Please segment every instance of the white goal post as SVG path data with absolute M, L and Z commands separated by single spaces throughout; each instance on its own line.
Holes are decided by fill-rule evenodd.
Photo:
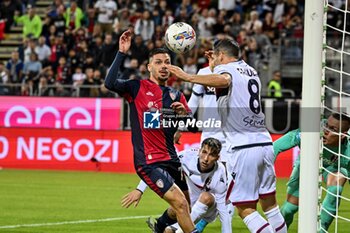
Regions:
M 319 179 L 320 133 L 321 101 L 322 58 L 323 56 L 323 39 L 324 1 L 320 0 L 305 0 L 304 35 L 303 76 L 302 87 L 301 130 L 301 141 L 300 186 L 298 233 L 316 233 L 319 229 L 318 225 L 319 201 Z

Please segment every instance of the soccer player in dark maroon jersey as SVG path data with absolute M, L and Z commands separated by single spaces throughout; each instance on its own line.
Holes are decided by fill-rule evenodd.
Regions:
M 167 68 L 171 61 L 168 51 L 162 48 L 157 48 L 150 52 L 149 59 L 148 70 L 150 73 L 150 78 L 146 80 L 130 80 L 120 72 L 120 67 L 123 62 L 127 52 L 131 46 L 132 32 L 128 30 L 121 35 L 119 42 L 119 50 L 111 66 L 106 78 L 105 83 L 106 88 L 117 93 L 125 98 L 129 102 L 130 108 L 130 115 L 132 134 L 132 140 L 134 152 L 134 165 L 138 175 L 148 186 L 162 198 L 169 203 L 171 207 L 167 209 L 152 227 L 154 232 L 163 232 L 166 226 L 171 225 L 177 221 L 185 233 L 193 233 L 197 232 L 190 216 L 188 200 L 188 189 L 185 180 L 181 179 L 180 161 L 178 159 L 174 145 L 174 135 L 177 129 L 176 124 L 176 119 L 184 119 L 191 113 L 183 94 L 175 89 L 165 86 L 170 74 Z M 173 124 L 168 124 L 168 128 L 164 126 L 163 120 L 167 120 L 171 116 L 175 116 L 175 120 L 170 120 Z

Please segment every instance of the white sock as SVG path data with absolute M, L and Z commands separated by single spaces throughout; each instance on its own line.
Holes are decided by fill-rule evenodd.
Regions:
M 244 218 L 243 220 L 246 225 L 250 231 L 250 232 L 255 233 L 257 232 L 262 233 L 274 233 L 274 231 L 270 224 L 256 211 L 255 211 Z
M 208 210 L 208 206 L 204 204 L 199 201 L 196 201 L 194 205 L 192 206 L 191 211 L 191 218 L 194 223 L 196 223 Z
M 234 205 L 232 205 L 231 203 L 227 205 L 227 209 L 229 214 L 232 220 L 234 213 L 235 209 Z
M 266 218 L 267 216 L 268 221 L 275 231 L 277 233 L 287 233 L 287 226 L 283 217 L 280 211 L 278 206 L 266 212 L 265 213 Z

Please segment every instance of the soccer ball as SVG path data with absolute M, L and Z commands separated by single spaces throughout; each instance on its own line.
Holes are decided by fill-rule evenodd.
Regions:
M 182 22 L 178 22 L 169 26 L 166 31 L 165 36 L 165 43 L 168 48 L 172 51 L 176 53 L 185 53 L 192 49 L 194 47 L 196 40 L 196 34 L 193 28 L 188 24 Z

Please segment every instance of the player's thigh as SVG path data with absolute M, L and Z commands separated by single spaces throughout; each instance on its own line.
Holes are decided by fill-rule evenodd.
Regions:
M 230 172 L 234 180 L 234 185 L 230 197 L 231 202 L 236 205 L 247 203 L 256 203 L 259 198 L 260 176 L 260 170 L 263 165 L 263 155 L 259 147 L 252 147 L 254 148 L 238 149 L 233 151 L 229 159 L 230 167 L 229 165 Z
M 166 201 L 174 208 L 175 212 L 180 209 L 189 209 L 189 205 L 184 194 L 179 187 L 175 184 L 173 184 L 163 196 L 163 199 Z
M 186 180 L 182 173 L 181 164 L 177 162 L 170 162 L 164 167 L 166 170 L 174 180 L 174 183 L 183 191 L 188 191 L 188 187 L 186 181 Z
M 260 147 L 261 152 L 259 152 L 263 154 L 263 163 L 261 167 L 259 168 L 260 174 L 259 198 L 265 198 L 269 196 L 273 196 L 275 195 L 276 185 L 276 178 L 274 166 L 274 154 L 273 147 L 271 146 L 263 146 L 265 147 Z
M 145 165 L 137 168 L 137 173 L 142 180 L 156 193 L 161 197 L 163 198 L 164 194 L 175 184 L 174 178 L 162 167 L 157 165 Z

